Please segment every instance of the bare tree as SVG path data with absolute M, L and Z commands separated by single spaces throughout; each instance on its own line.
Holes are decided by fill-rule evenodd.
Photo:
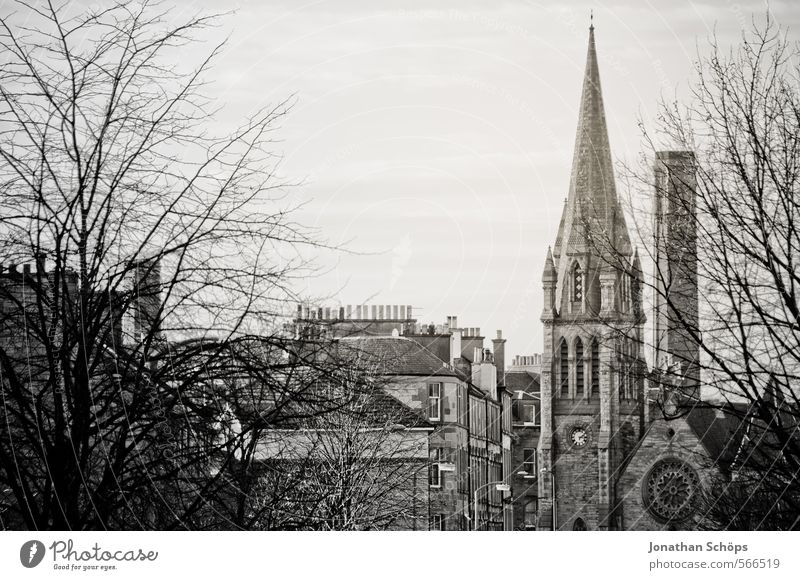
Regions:
M 408 425 L 419 425 L 421 419 L 382 391 L 383 379 L 364 363 L 360 352 L 348 348 L 345 357 L 341 345 L 327 339 L 305 340 L 271 337 L 245 337 L 227 344 L 202 344 L 203 355 L 189 358 L 196 373 L 189 368 L 176 369 L 177 382 L 184 385 L 181 413 L 174 421 L 184 443 L 181 448 L 187 461 L 197 454 L 203 467 L 192 480 L 194 495 L 184 512 L 184 519 L 197 528 L 266 529 L 320 529 L 326 504 L 339 488 L 327 478 L 374 478 L 373 486 L 361 488 L 354 511 L 372 509 L 373 527 L 379 522 L 393 522 L 413 509 L 413 497 L 402 492 L 408 472 L 426 468 L 427 432 L 403 433 Z M 340 472 L 341 461 L 352 462 Z M 348 442 L 341 447 L 337 444 L 343 436 Z M 358 518 L 359 526 L 367 519 Z
M 0 438 L 0 526 L 44 529 L 163 528 L 196 526 L 218 479 L 208 478 L 208 453 L 231 448 L 212 433 L 175 424 L 181 417 L 189 427 L 217 417 L 197 391 L 199 385 L 252 384 L 297 362 L 290 347 L 266 358 L 247 344 L 248 335 L 279 336 L 278 318 L 295 278 L 309 274 L 298 247 L 317 243 L 292 220 L 291 201 L 275 176 L 274 130 L 289 106 L 285 101 L 255 112 L 231 134 L 216 136 L 206 130 L 217 112 L 205 91 L 205 78 L 222 45 L 191 66 L 184 50 L 219 21 L 217 16 L 198 16 L 179 21 L 153 1 L 115 3 L 88 13 L 67 4 L 20 2 L 16 13 L 0 17 L 0 179 L 4 201 L 0 213 L 0 303 L 0 371 L 3 423 Z M 278 393 L 275 379 L 259 387 L 280 399 L 296 386 Z M 187 446 L 181 437 L 193 432 L 204 445 Z M 247 432 L 265 419 L 253 413 Z
M 337 356 L 344 362 L 335 380 L 325 381 L 322 387 L 332 400 L 345 402 L 337 408 L 314 414 L 296 422 L 293 428 L 272 430 L 260 439 L 257 454 L 261 462 L 261 476 L 258 482 L 257 509 L 261 526 L 267 529 L 347 530 L 428 529 L 428 475 L 430 465 L 428 439 L 434 427 L 389 394 L 390 380 L 379 371 L 392 363 L 358 350 L 357 342 L 336 347 Z
M 662 246 L 657 231 L 655 245 L 646 227 L 640 230 L 654 267 L 654 278 L 644 277 L 645 292 L 661 304 L 660 314 L 688 348 L 664 348 L 657 335 L 650 347 L 662 364 L 655 378 L 672 394 L 663 399 L 668 415 L 684 415 L 697 406 L 718 410 L 738 420 L 743 433 L 722 469 L 707 508 L 717 528 L 796 529 L 800 526 L 800 304 L 798 194 L 800 182 L 800 50 L 768 16 L 763 24 L 755 23 L 734 48 L 726 49 L 712 39 L 709 55 L 699 59 L 689 104 L 663 103 L 658 135 L 646 135 L 651 161 L 660 144 L 695 154 L 690 170 L 669 171 L 665 182 L 654 181 L 651 167 L 628 174 L 633 184 L 670 200 L 671 220 L 656 227 L 677 229 L 670 246 Z

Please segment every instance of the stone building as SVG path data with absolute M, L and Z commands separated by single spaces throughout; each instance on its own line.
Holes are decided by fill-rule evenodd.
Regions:
M 477 327 L 459 327 L 457 316 L 448 317 L 445 324 L 420 324 L 414 319 L 412 306 L 370 306 L 366 305 L 324 308 L 300 305 L 290 329 L 296 337 L 325 336 L 350 347 L 360 356 L 370 356 L 379 362 L 384 391 L 425 420 L 433 429 L 429 436 L 429 459 L 427 504 L 429 529 L 438 530 L 503 530 L 512 528 L 513 514 L 509 493 L 496 488 L 509 482 L 512 463 L 511 452 L 512 445 L 511 394 L 504 388 L 502 377 L 505 343 L 500 332 L 492 341 L 493 349 L 484 348 L 485 338 Z
M 510 392 L 512 399 L 512 475 L 510 479 L 513 507 L 513 530 L 536 530 L 536 519 L 538 508 L 538 488 L 539 464 L 537 447 L 539 442 L 541 419 L 540 373 L 521 369 L 519 364 L 516 371 L 513 366 L 505 374 L 505 387 Z
M 679 329 L 676 319 L 698 321 L 696 235 L 691 217 L 694 156 L 689 152 L 659 152 L 655 161 L 655 285 L 661 292 L 653 311 L 656 370 L 672 369 L 669 382 L 661 372 L 648 375 L 643 350 L 642 270 L 637 250 L 632 247 L 623 210 L 617 197 L 604 109 L 594 31 L 591 25 L 570 184 L 554 247 L 548 249 L 543 273 L 544 305 L 541 317 L 544 328 L 540 391 L 541 418 L 535 466 L 538 470 L 536 530 L 694 529 L 698 523 L 696 506 L 702 488 L 734 453 L 741 438 L 741 420 L 699 405 L 695 387 L 698 382 L 697 343 Z M 523 430 L 514 430 L 523 449 L 534 441 Z M 515 453 L 516 465 L 530 457 Z M 523 528 L 528 523 L 523 507 Z
M 640 348 L 643 317 L 639 283 L 640 269 L 638 257 L 632 248 L 623 211 L 617 199 L 601 91 L 593 26 L 589 36 L 589 45 L 569 192 L 553 249 L 548 251 L 542 278 L 545 298 L 541 319 L 544 325 L 541 385 L 542 406 L 541 437 L 539 444 L 540 471 L 548 475 L 539 478 L 539 528 L 607 529 L 614 526 L 613 517 L 616 500 L 614 477 L 622 465 L 624 446 L 632 444 L 643 432 L 642 374 L 636 371 L 642 363 Z

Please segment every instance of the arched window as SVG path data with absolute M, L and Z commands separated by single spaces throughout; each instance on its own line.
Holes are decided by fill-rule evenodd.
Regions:
M 626 342 L 623 349 L 623 369 L 625 389 L 625 397 L 628 399 L 633 399 L 635 390 L 634 385 L 633 362 L 633 344 Z
M 625 276 L 626 284 L 625 282 L 626 290 L 626 311 L 632 311 L 632 278 L 630 274 Z
M 582 398 L 584 394 L 584 355 L 582 342 L 580 338 L 577 337 L 575 347 L 575 362 L 576 368 L 575 372 L 576 380 L 576 398 Z
M 628 312 L 629 308 L 629 277 L 626 272 L 622 274 L 621 281 L 621 307 L 623 312 Z
M 568 346 L 566 340 L 561 339 L 559 361 L 560 362 L 559 373 L 560 394 L 561 398 L 567 398 L 569 394 L 568 371 Z
M 621 360 L 623 391 L 625 399 L 631 399 L 631 381 L 629 359 L 629 345 L 626 341 L 623 345 L 621 353 Z
M 573 291 L 573 301 L 581 301 L 583 298 L 583 275 L 582 270 L 579 263 L 575 262 L 572 273 Z
M 597 340 L 593 338 L 591 346 L 591 398 L 599 397 L 599 372 L 600 368 L 599 351 L 599 346 Z
M 639 388 L 639 375 L 640 369 L 637 362 L 638 360 L 638 346 L 636 342 L 631 342 L 629 348 L 628 354 L 629 362 L 628 370 L 629 376 L 630 394 L 630 398 L 634 400 L 638 400 Z
M 573 525 L 573 531 L 587 531 L 587 527 L 584 520 L 580 517 L 575 520 L 575 521 Z

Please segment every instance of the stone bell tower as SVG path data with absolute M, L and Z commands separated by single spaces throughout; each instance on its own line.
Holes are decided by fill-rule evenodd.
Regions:
M 590 25 L 588 49 L 569 190 L 554 246 L 548 250 L 542 280 L 545 301 L 541 319 L 544 325 L 544 339 L 541 384 L 542 408 L 541 419 L 538 529 L 578 530 L 616 529 L 616 501 L 615 488 L 617 472 L 642 431 L 643 367 L 641 352 L 642 323 L 641 270 L 638 254 L 632 249 L 623 212 L 617 198 L 596 53 L 594 27 Z

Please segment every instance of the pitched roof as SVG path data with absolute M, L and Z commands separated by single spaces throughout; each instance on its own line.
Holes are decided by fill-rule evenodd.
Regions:
M 721 409 L 715 405 L 695 404 L 687 414 L 686 419 L 687 423 L 699 440 L 713 462 L 723 468 L 731 464 L 739 449 L 746 430 L 746 423 L 742 420 L 747 413 L 746 406 L 729 405 Z
M 382 390 L 377 390 L 369 395 L 368 401 L 365 405 L 363 411 L 370 424 L 380 425 L 391 422 L 407 427 L 422 428 L 433 428 L 434 426 L 418 412 L 417 412 Z
M 360 364 L 373 365 L 378 372 L 385 375 L 438 376 L 449 376 L 458 377 L 457 373 L 440 359 L 416 341 L 402 337 L 375 336 L 373 337 L 362 337 L 344 338 L 339 341 L 340 348 L 346 356 L 350 356 L 358 359 Z
M 533 393 L 540 392 L 540 374 L 528 371 L 507 371 L 505 374 L 505 388 L 510 391 L 523 391 L 527 393 Z

